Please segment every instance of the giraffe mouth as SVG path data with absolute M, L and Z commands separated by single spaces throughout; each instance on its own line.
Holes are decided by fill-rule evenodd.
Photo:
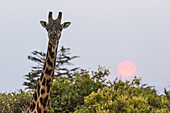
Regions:
M 50 41 L 52 45 L 56 45 L 57 39 L 55 38 L 51 38 Z
M 52 46 L 53 45 L 56 45 L 56 41 L 51 41 Z

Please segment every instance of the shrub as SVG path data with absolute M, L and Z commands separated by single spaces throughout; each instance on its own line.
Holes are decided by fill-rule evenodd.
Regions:
M 106 77 L 109 73 L 109 71 L 99 67 L 99 70 L 94 73 L 95 77 L 94 75 L 91 79 L 89 72 L 85 71 L 81 73 L 77 73 L 75 78 L 71 80 L 67 78 L 62 78 L 64 79 L 58 78 L 56 78 L 53 84 L 53 89 L 51 94 L 51 98 L 50 105 L 51 105 L 50 110 L 51 113 L 54 112 L 71 112 L 75 111 L 75 108 L 79 108 L 82 105 L 84 105 L 84 97 L 88 96 L 92 91 L 96 93 L 98 89 L 101 88 L 105 87 L 104 80 L 103 82 L 105 75 Z M 98 74 L 99 73 L 101 74 Z
M 170 113 L 170 91 L 165 90 L 165 95 L 158 95 L 157 91 L 152 87 L 145 84 L 140 83 L 141 79 L 134 77 L 134 79 L 130 81 L 124 81 L 116 79 L 112 82 L 111 81 L 107 82 L 106 81 L 105 77 L 109 75 L 109 70 L 99 67 L 98 71 L 95 71 L 91 73 L 87 71 L 84 71 L 80 73 L 76 73 L 74 78 L 55 78 L 52 87 L 50 106 L 49 113 L 66 113 L 70 112 L 79 113 L 118 113 L 122 112 L 131 113 Z M 6 94 L 7 93 L 0 93 L 0 113 L 21 113 L 29 101 L 32 97 L 32 91 L 27 91 L 19 90 L 19 91 Z
M 30 100 L 32 96 L 32 93 L 30 91 L 26 92 L 22 90 L 17 91 L 19 92 L 14 92 L 6 94 L 7 93 L 0 93 L 0 113 L 21 113 L 23 109 L 24 109 L 28 102 L 28 100 Z
M 128 81 L 124 82 L 120 80 L 117 80 L 117 79 L 111 83 L 110 81 L 109 84 L 110 84 L 107 88 L 103 89 L 99 89 L 97 92 L 93 92 L 85 98 L 85 103 L 81 108 L 76 110 L 75 113 L 80 113 L 78 112 L 87 113 L 117 113 L 121 112 L 134 113 L 142 113 L 140 112 L 149 113 L 166 113 L 170 112 L 170 103 L 165 95 L 158 95 L 156 90 L 151 88 L 152 87 L 145 87 L 145 88 L 141 85 L 140 87 L 140 80 L 142 80 L 135 77 L 132 81 L 133 82 Z

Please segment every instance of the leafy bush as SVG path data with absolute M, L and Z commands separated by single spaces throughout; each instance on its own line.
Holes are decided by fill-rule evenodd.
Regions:
M 50 110 L 51 113 L 55 112 L 63 112 L 63 111 L 67 112 L 71 112 L 75 111 L 76 106 L 78 108 L 82 105 L 84 105 L 84 97 L 89 95 L 92 91 L 96 93 L 98 89 L 101 88 L 105 87 L 104 81 L 104 77 L 107 76 L 108 76 L 109 72 L 108 70 L 104 70 L 100 67 L 98 68 L 100 69 L 92 74 L 94 75 L 91 79 L 89 72 L 85 71 L 81 73 L 77 73 L 75 78 L 74 78 L 71 80 L 67 78 L 59 79 L 61 78 L 56 78 L 53 84 L 53 89 L 52 89 L 50 105 L 51 105 Z
M 104 89 L 100 89 L 96 92 L 93 92 L 85 98 L 85 103 L 81 108 L 76 110 L 75 113 L 101 113 L 117 113 L 121 112 L 134 113 L 166 113 L 170 112 L 170 102 L 167 97 L 168 96 L 162 95 L 158 95 L 156 90 L 149 87 L 145 87 L 145 89 L 142 84 L 140 87 L 140 79 L 139 79 L 135 77 L 132 81 L 133 82 L 128 81 L 124 82 L 120 80 L 117 80 L 117 79 L 112 82 L 109 82 L 110 85 L 106 88 Z
M 140 83 L 141 79 L 134 77 L 134 79 L 130 81 L 124 81 L 117 79 L 113 81 L 106 82 L 105 77 L 109 75 L 109 70 L 99 67 L 98 71 L 94 71 L 91 73 L 87 71 L 84 71 L 80 73 L 76 73 L 74 78 L 55 78 L 53 84 L 53 88 L 51 93 L 51 97 L 49 113 L 66 113 L 70 112 L 79 113 L 118 113 L 122 112 L 131 113 L 170 113 L 170 91 L 165 90 L 165 95 L 158 95 L 156 90 L 152 87 Z M 21 112 L 32 97 L 32 91 L 27 91 L 19 90 L 19 91 L 6 94 L 7 93 L 0 93 L 0 113 L 21 113 Z
M 28 100 L 30 100 L 32 96 L 32 93 L 30 91 L 26 92 L 22 90 L 17 91 L 19 92 L 14 92 L 6 94 L 7 93 L 0 93 L 0 113 L 21 113 L 23 109 L 24 109 L 28 102 Z

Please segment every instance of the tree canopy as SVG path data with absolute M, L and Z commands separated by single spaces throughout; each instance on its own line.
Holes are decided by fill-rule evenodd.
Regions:
M 51 96 L 49 113 L 81 113 L 79 112 L 86 113 L 117 113 L 121 112 L 134 113 L 142 113 L 140 112 L 149 113 L 170 113 L 170 91 L 164 90 L 165 94 L 159 95 L 157 91 L 154 87 L 148 87 L 145 83 L 145 85 L 141 84 L 141 78 L 134 77 L 132 81 L 123 81 L 117 78 L 112 81 L 105 81 L 105 77 L 109 75 L 109 70 L 101 67 L 99 67 L 98 71 L 93 71 L 93 73 L 87 71 L 77 72 L 74 78 L 71 79 L 67 78 L 62 78 L 56 77 L 54 83 L 53 81 Z M 21 91 L 5 94 L 7 93 L 0 93 L 0 113 L 20 113 L 24 108 L 29 99 L 32 97 L 32 92 L 20 90 Z
M 75 56 L 70 56 L 69 51 L 71 49 L 62 47 L 58 53 L 58 57 L 56 61 L 57 64 L 54 79 L 52 86 L 50 105 L 49 113 L 125 113 L 170 113 L 170 91 L 164 90 L 164 94 L 159 95 L 157 90 L 153 87 L 149 86 L 146 84 L 141 84 L 141 78 L 134 77 L 131 81 L 128 80 L 124 81 L 120 79 L 116 78 L 115 80 L 111 81 L 107 81 L 106 78 L 107 76 L 111 76 L 109 70 L 99 66 L 97 71 L 93 71 L 83 70 L 78 67 L 68 67 L 72 65 L 70 61 L 79 57 Z M 29 54 L 28 59 L 32 61 L 37 63 L 37 66 L 33 66 L 31 71 L 25 76 L 26 80 L 24 83 L 28 90 L 27 91 L 19 90 L 15 92 L 7 93 L 0 93 L 0 113 L 21 113 L 27 105 L 27 104 L 32 97 L 34 90 L 32 90 L 36 84 L 36 80 L 40 75 L 45 59 L 46 54 L 42 52 L 33 51 L 31 56 Z
M 78 67 L 76 67 L 70 62 L 73 60 L 77 58 L 78 58 L 78 56 L 74 56 L 70 55 L 70 48 L 66 48 L 62 46 L 58 52 L 57 54 L 56 63 L 55 69 L 54 76 L 62 78 L 71 78 L 75 76 L 75 72 L 79 71 L 83 70 Z M 29 73 L 25 75 L 25 77 L 26 81 L 22 84 L 27 87 L 24 89 L 35 89 L 37 81 L 37 78 L 39 78 L 41 74 L 41 70 L 42 71 L 46 56 L 46 53 L 37 51 L 33 51 L 31 55 L 28 56 L 28 60 L 32 60 L 31 61 L 36 63 L 36 65 L 31 67 L 32 68 L 30 72 L 27 72 Z

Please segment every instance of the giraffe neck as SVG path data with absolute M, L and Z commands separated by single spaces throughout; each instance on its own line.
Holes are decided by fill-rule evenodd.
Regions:
M 53 47 L 49 41 L 48 47 L 45 63 L 42 71 L 42 75 L 41 75 L 40 79 L 38 79 L 37 87 L 32 100 L 31 101 L 29 106 L 27 110 L 27 113 L 47 113 L 49 108 L 49 104 L 51 88 L 53 80 L 54 73 L 55 69 L 55 65 L 57 52 L 58 44 L 59 42 L 57 41 L 56 47 Z

